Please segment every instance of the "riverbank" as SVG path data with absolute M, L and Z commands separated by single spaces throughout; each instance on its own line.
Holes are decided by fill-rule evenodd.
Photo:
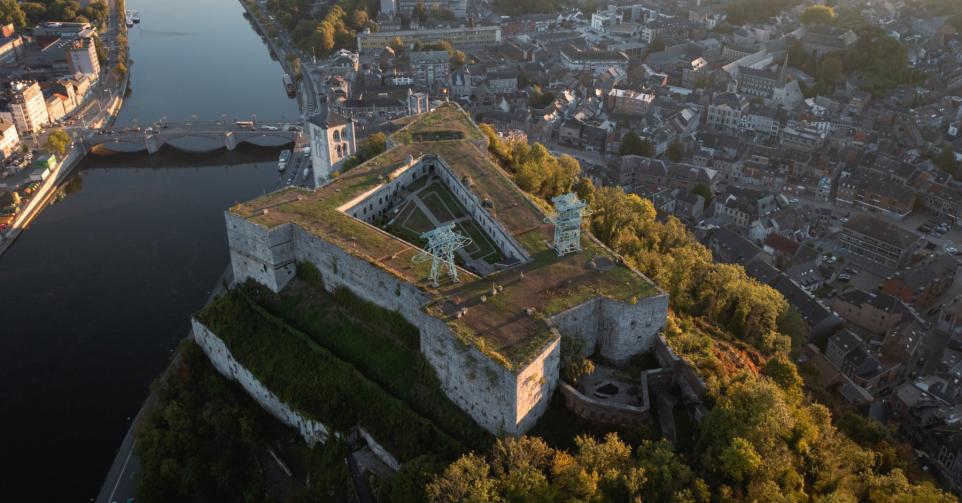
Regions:
M 49 175 L 42 182 L 36 193 L 32 196 L 24 209 L 20 212 L 7 230 L 0 235 L 0 259 L 22 233 L 53 199 L 59 188 L 69 177 L 73 170 L 88 153 L 82 142 L 73 144 L 64 159 L 60 159 Z M 101 127 L 112 124 L 119 113 L 123 103 L 123 98 L 115 95 L 108 108 L 93 127 Z M 128 80 L 125 77 L 124 83 L 125 87 Z
M 51 174 L 41 182 L 41 186 L 14 220 L 6 231 L 0 233 L 0 259 L 33 220 L 38 216 L 53 198 L 62 183 L 67 180 L 75 167 L 87 155 L 87 148 L 82 144 L 75 141 L 65 157 L 51 170 Z M 81 120 L 88 127 L 97 129 L 112 125 L 120 113 L 129 84 L 130 74 L 129 68 L 124 74 L 116 89 L 110 89 L 110 78 L 111 66 L 106 64 L 100 77 L 101 87 L 94 98 L 81 110 L 67 117 Z M 101 104 L 96 115 L 89 122 L 86 117 L 92 110 L 93 106 L 101 101 L 105 91 L 109 99 L 105 109 Z M 118 25 L 113 28 L 120 33 L 127 32 L 122 25 Z M 115 8 L 123 8 L 123 2 L 114 2 Z M 118 19 L 116 13 L 111 19 Z
M 115 501 L 129 501 L 136 497 L 136 474 L 140 466 L 139 461 L 134 453 L 136 442 L 136 433 L 141 423 L 157 399 L 152 391 L 145 400 L 130 425 L 111 465 L 94 503 L 111 503 Z M 233 273 L 232 268 L 229 264 L 204 304 L 205 307 L 226 291 L 226 286 L 233 283 Z M 177 362 L 178 354 L 175 352 L 168 365 L 158 379 L 164 380 L 168 374 Z M 188 331 L 187 338 L 193 338 L 192 331 Z
M 295 47 L 285 29 L 271 18 L 272 28 L 277 33 L 276 37 L 270 36 L 271 30 L 266 27 L 263 18 L 265 14 L 257 5 L 246 0 L 240 0 L 240 3 L 261 36 L 266 40 L 271 51 L 276 57 L 284 71 L 293 78 L 300 74 L 298 101 L 302 114 L 307 115 L 312 115 L 318 106 L 317 98 L 318 94 L 311 76 L 310 65 L 304 62 L 303 57 Z M 293 63 L 289 56 L 298 60 L 299 72 L 295 70 Z
M 136 496 L 136 473 L 140 465 L 134 450 L 136 446 L 136 431 L 157 399 L 155 394 L 151 391 L 131 423 L 109 469 L 95 501 L 97 503 L 110 503 L 114 501 L 125 501 Z M 270 50 L 276 57 L 284 71 L 293 75 L 293 63 L 287 58 L 287 54 L 294 54 L 292 47 L 283 38 L 287 34 L 278 35 L 285 48 L 267 34 L 267 30 L 245 1 L 239 1 L 251 21 L 267 43 Z M 298 106 L 302 114 L 311 114 L 316 108 L 316 92 L 309 76 L 301 79 Z M 229 265 L 204 305 L 209 304 L 215 297 L 223 292 L 226 285 L 233 284 L 233 275 L 231 265 Z M 159 377 L 163 379 L 175 365 L 176 354 Z M 191 337 L 192 333 L 188 332 L 187 336 Z

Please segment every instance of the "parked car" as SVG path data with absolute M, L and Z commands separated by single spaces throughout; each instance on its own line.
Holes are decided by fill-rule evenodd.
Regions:
M 837 277 L 838 280 L 843 281 L 850 281 L 852 278 L 852 276 L 848 274 L 839 274 Z

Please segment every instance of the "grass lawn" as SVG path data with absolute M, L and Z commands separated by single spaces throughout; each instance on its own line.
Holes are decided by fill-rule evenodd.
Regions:
M 428 194 L 434 194 L 438 196 L 443 204 L 444 208 L 448 210 L 452 217 L 451 219 L 460 218 L 468 216 L 467 211 L 444 184 L 439 181 L 430 185 L 419 194 L 423 201 Z M 429 206 L 433 212 L 435 207 Z M 444 221 L 438 216 L 439 220 Z M 426 200 L 424 204 L 428 204 Z
M 435 192 L 429 192 L 429 188 L 419 194 L 419 196 L 422 202 L 437 220 L 441 224 L 455 220 L 455 217 L 453 213 L 442 200 L 440 196 Z
M 495 263 L 503 260 L 501 253 L 493 244 L 484 232 L 471 220 L 460 221 L 457 226 L 459 231 L 463 234 L 469 236 L 472 240 L 475 247 L 473 251 L 469 251 L 470 256 L 476 260 L 485 260 L 491 263 Z
M 401 226 L 419 235 L 433 229 L 434 227 L 430 220 L 414 202 L 408 202 L 407 204 L 411 209 L 405 219 L 397 219 Z

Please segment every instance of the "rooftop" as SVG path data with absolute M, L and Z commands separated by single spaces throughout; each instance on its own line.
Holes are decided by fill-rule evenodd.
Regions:
M 297 188 L 287 188 L 232 207 L 231 212 L 270 229 L 290 222 L 418 287 L 433 298 L 424 309 L 433 316 L 445 320 L 454 332 L 512 370 L 522 367 L 555 337 L 545 318 L 600 296 L 628 303 L 660 292 L 647 278 L 623 265 L 621 259 L 586 233 L 582 239 L 583 252 L 560 257 L 548 246 L 553 237 L 553 227 L 545 222 L 545 212 L 515 186 L 508 176 L 483 152 L 485 137 L 473 122 L 457 107 L 450 104 L 415 119 L 391 137 L 396 146 L 314 191 Z M 481 201 L 490 201 L 489 212 L 533 259 L 482 278 L 467 271 L 461 274 L 462 283 L 453 284 L 446 280 L 434 288 L 427 279 L 430 263 L 412 263 L 412 257 L 421 251 L 418 247 L 338 210 L 346 203 L 361 199 L 386 182 L 393 179 L 409 160 L 431 155 L 439 157 Z M 462 138 L 451 139 L 453 131 Z

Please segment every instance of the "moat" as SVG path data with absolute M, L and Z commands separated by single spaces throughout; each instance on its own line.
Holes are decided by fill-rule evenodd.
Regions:
M 132 154 L 87 157 L 64 186 L 62 200 L 46 209 L 0 260 L 0 378 L 0 407 L 11 468 L 5 472 L 1 489 L 10 498 L 29 494 L 56 501 L 82 501 L 94 497 L 131 420 L 147 395 L 149 383 L 164 368 L 171 351 L 189 330 L 189 315 L 200 307 L 228 263 L 223 211 L 232 204 L 277 188 L 281 181 L 275 168 L 278 149 L 244 145 L 232 152 L 221 150 L 205 154 L 188 154 L 167 147 L 156 155 Z M 162 119 L 177 120 L 235 118 L 298 119 L 297 103 L 286 96 L 281 80 L 282 71 L 236 1 L 142 0 L 128 3 L 128 8 L 138 9 L 144 21 L 129 33 L 132 67 L 131 91 L 117 122 L 117 128 L 135 121 L 142 125 Z

